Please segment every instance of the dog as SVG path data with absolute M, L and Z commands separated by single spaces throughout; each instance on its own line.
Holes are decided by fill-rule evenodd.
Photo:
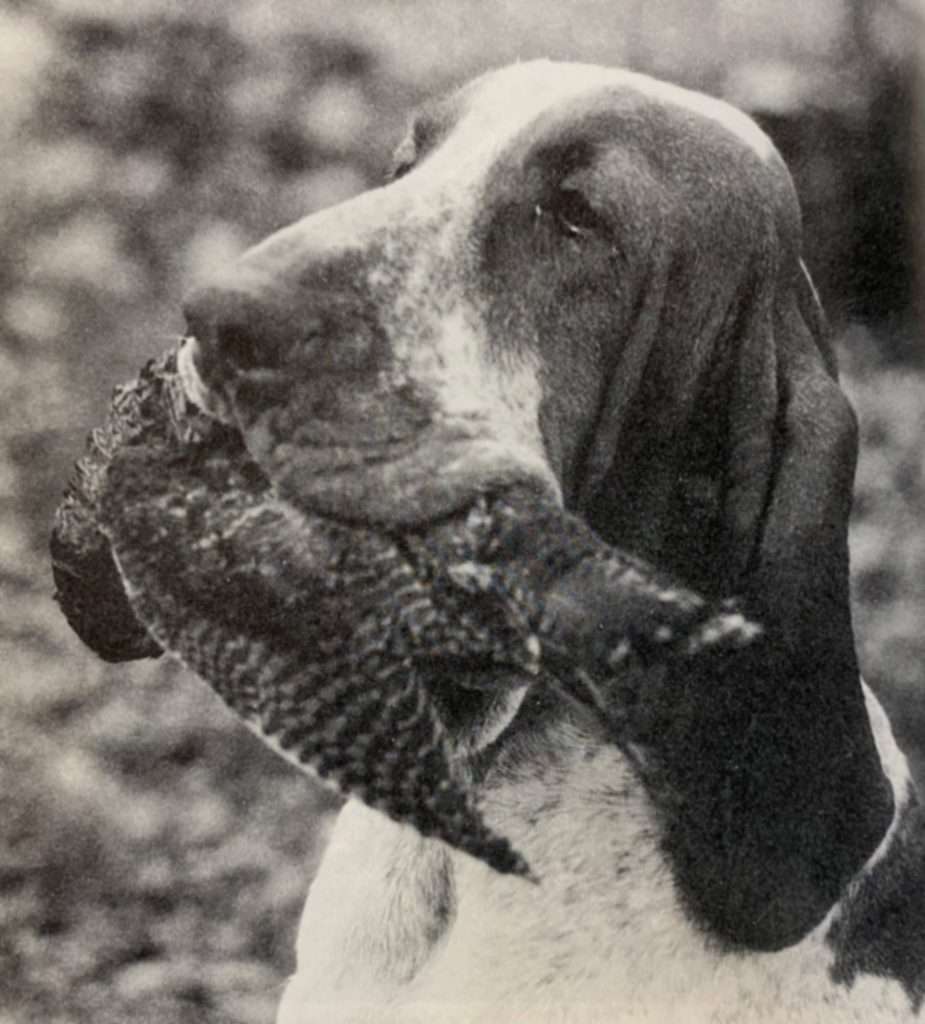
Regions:
M 738 594 L 765 632 L 761 642 L 736 654 L 628 673 L 626 744 L 539 686 L 484 687 L 452 719 L 457 753 L 476 782 L 486 820 L 526 855 L 540 882 L 506 877 L 351 800 L 340 811 L 304 908 L 294 973 L 283 995 L 277 1022 L 727 1022 L 906 1021 L 919 1016 L 925 989 L 925 828 L 910 774 L 881 707 L 859 676 L 851 625 L 847 531 L 857 444 L 855 418 L 839 386 L 823 313 L 801 257 L 801 219 L 791 179 L 773 144 L 749 117 L 718 100 L 628 71 L 539 61 L 492 71 L 420 110 L 386 184 L 274 233 L 194 293 L 185 304 L 190 340 L 180 357 L 188 397 L 221 419 L 233 408 L 248 445 L 286 493 L 326 516 L 395 527 L 436 520 L 474 494 L 513 479 L 529 479 L 584 518 L 603 538 L 667 568 L 708 595 Z

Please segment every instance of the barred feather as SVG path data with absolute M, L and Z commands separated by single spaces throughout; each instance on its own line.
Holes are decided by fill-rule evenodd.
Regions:
M 308 514 L 280 499 L 235 432 L 204 418 L 181 395 L 172 356 L 146 366 L 137 382 L 117 391 L 109 420 L 92 438 L 56 520 L 52 552 L 62 607 L 75 629 L 104 656 L 135 657 L 168 650 L 208 682 L 246 723 L 292 760 L 391 816 L 483 860 L 499 871 L 529 876 L 525 860 L 486 825 L 453 751 L 434 696 L 459 682 L 434 673 L 434 664 L 491 666 L 556 687 L 612 724 L 620 720 L 610 682 L 628 662 L 657 661 L 750 643 L 758 631 L 732 602 L 711 603 L 645 563 L 600 541 L 582 521 L 525 487 L 473 498 L 472 505 L 444 522 L 396 533 L 347 525 Z M 120 635 L 110 640 L 92 608 L 102 605 L 120 610 Z M 511 685 L 492 672 L 482 674 L 485 686 Z

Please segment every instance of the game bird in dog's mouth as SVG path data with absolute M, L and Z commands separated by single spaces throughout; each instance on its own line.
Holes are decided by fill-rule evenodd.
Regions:
M 290 759 L 394 818 L 479 857 L 498 871 L 529 875 L 525 860 L 485 825 L 453 749 L 445 718 L 458 736 L 460 719 L 470 714 L 483 730 L 492 718 L 508 717 L 530 685 L 545 685 L 602 717 L 621 742 L 620 703 L 614 700 L 612 676 L 627 666 L 743 646 L 760 632 L 731 601 L 709 602 L 673 579 L 605 543 L 529 481 L 454 497 L 461 505 L 433 519 L 383 526 L 347 522 L 315 513 L 301 493 L 286 501 L 273 482 L 274 461 L 252 459 L 237 429 L 205 415 L 187 400 L 173 354 L 146 366 L 137 381 L 117 391 L 106 428 L 95 433 L 57 518 L 53 546 L 59 603 L 79 634 L 106 657 L 119 660 L 168 650 L 211 684 L 244 721 Z M 111 620 L 99 615 L 101 597 L 115 607 L 128 635 L 113 636 Z

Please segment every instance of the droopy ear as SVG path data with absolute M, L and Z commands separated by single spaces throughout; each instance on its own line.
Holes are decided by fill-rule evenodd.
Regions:
M 715 594 L 751 593 L 759 612 L 791 612 L 798 629 L 811 629 L 807 608 L 817 619 L 839 609 L 838 629 L 848 633 L 847 529 L 856 452 L 856 429 L 853 415 L 838 385 L 824 317 L 805 267 L 795 258 L 777 270 L 767 254 L 750 269 L 723 282 L 727 293 L 697 309 L 703 335 L 693 339 L 683 317 L 697 299 L 685 294 L 676 304 L 682 313 L 660 318 L 654 337 L 627 349 L 638 365 L 621 366 L 610 389 L 593 454 L 602 466 L 579 506 L 604 539 L 627 548 L 682 576 L 696 588 Z M 710 305 L 728 309 L 722 317 L 701 312 Z
M 800 261 L 792 275 L 785 276 L 750 338 L 745 341 L 730 402 L 723 512 L 729 544 L 726 580 L 735 590 L 745 586 L 760 612 L 785 620 L 795 643 L 798 635 L 840 637 L 851 645 L 847 538 L 857 446 L 856 418 L 837 382 L 826 322 L 806 269 Z
M 641 673 L 627 731 L 646 755 L 640 768 L 663 827 L 663 842 L 682 902 L 704 928 L 731 946 L 772 950 L 796 942 L 824 918 L 848 880 L 872 853 L 889 824 L 892 800 L 873 742 L 858 675 L 850 617 L 847 537 L 856 449 L 856 422 L 837 381 L 823 316 L 799 256 L 800 218 L 792 182 L 780 159 L 738 148 L 700 122 L 683 144 L 709 163 L 710 174 L 672 175 L 673 166 L 661 162 L 660 192 L 677 201 L 634 275 L 621 282 L 626 321 L 614 325 L 614 349 L 593 434 L 586 447 L 576 505 L 603 539 L 645 557 L 708 595 L 740 595 L 749 616 L 764 625 L 764 637 L 747 648 Z M 645 207 L 655 215 L 664 207 L 653 201 Z
M 847 533 L 856 450 L 855 418 L 837 383 L 822 316 L 804 267 L 793 259 L 790 273 L 782 274 L 765 306 L 751 309 L 725 388 L 728 414 L 717 517 L 726 540 L 713 571 L 727 575 L 724 587 L 741 593 L 750 614 L 766 628 L 763 640 L 744 652 L 670 672 L 659 694 L 652 695 L 647 740 L 658 772 L 654 798 L 665 809 L 666 843 L 682 895 L 697 917 L 730 944 L 775 950 L 798 940 L 823 918 L 848 880 L 872 853 L 890 821 L 891 800 L 872 738 L 859 683 L 850 618 Z

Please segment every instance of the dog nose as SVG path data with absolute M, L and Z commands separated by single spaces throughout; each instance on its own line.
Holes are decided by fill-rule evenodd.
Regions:
M 294 316 L 278 302 L 271 302 L 236 287 L 206 287 L 194 293 L 183 303 L 188 332 L 198 343 L 203 364 L 199 369 L 206 377 L 214 379 L 229 372 L 279 368 L 284 363 L 287 354 L 299 332 L 299 326 Z
M 191 295 L 183 305 L 189 333 L 198 342 L 197 369 L 206 383 L 212 386 L 228 381 L 238 375 L 264 370 L 290 372 L 296 376 L 338 373 L 367 374 L 382 368 L 387 356 L 385 335 L 379 323 L 359 297 L 349 292 L 307 288 L 292 296 L 232 285 L 204 287 Z

